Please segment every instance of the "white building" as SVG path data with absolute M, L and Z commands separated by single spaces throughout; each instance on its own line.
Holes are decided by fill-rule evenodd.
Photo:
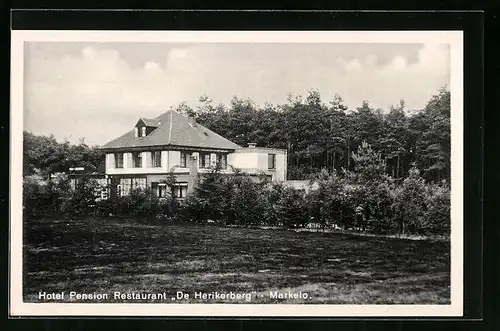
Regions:
M 287 158 L 286 150 L 258 147 L 254 144 L 249 144 L 247 148 L 240 146 L 197 123 L 192 119 L 171 110 L 153 119 L 140 118 L 132 130 L 109 142 L 102 147 L 106 154 L 106 173 L 111 190 L 121 195 L 128 194 L 132 188 L 137 187 L 141 188 L 150 187 L 161 197 L 167 194 L 167 187 L 163 182 L 173 173 L 175 177 L 174 194 L 179 198 L 184 198 L 193 187 L 195 178 L 219 164 L 222 173 L 230 174 L 234 173 L 234 167 L 249 175 L 266 175 L 273 181 L 286 181 Z

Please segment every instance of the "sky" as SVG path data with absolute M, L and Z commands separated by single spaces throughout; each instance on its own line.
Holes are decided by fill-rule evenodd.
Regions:
M 306 96 L 309 90 L 317 90 L 327 104 L 337 93 L 352 110 L 366 100 L 375 108 L 381 108 L 386 111 L 403 99 L 408 110 L 420 110 L 441 87 L 450 85 L 450 45 L 440 44 L 320 43 L 316 44 L 202 43 L 190 44 L 153 42 L 145 43 L 120 42 L 85 43 L 79 42 L 25 42 L 24 55 L 24 129 L 35 134 L 53 135 L 60 141 L 66 139 L 75 144 L 83 138 L 88 145 L 101 145 L 132 129 L 140 117 L 155 117 L 183 102 L 194 108 L 199 105 L 199 96 L 206 95 L 216 104 L 228 104 L 234 96 L 253 100 L 259 107 L 267 102 L 276 105 L 286 103 L 288 94 Z

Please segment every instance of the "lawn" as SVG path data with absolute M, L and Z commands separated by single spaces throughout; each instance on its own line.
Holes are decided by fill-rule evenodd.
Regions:
M 106 219 L 97 221 L 79 220 L 49 220 L 27 221 L 24 231 L 24 251 L 23 294 L 25 302 L 40 302 L 38 293 L 65 293 L 64 302 L 75 301 L 67 297 L 70 291 L 80 294 L 109 293 L 108 299 L 80 301 L 87 302 L 236 303 L 292 303 L 368 304 L 448 304 L 450 300 L 450 247 L 447 241 L 413 240 L 315 232 L 298 232 L 282 229 L 261 229 L 229 228 L 207 225 L 151 225 L 128 220 Z M 167 293 L 168 299 L 123 300 L 114 297 L 114 292 L 127 293 Z M 250 293 L 251 301 L 247 302 L 247 297 L 224 299 L 217 297 L 206 299 L 195 297 L 195 293 Z M 276 293 L 297 293 L 299 298 L 277 298 Z M 178 291 L 191 295 L 188 299 L 172 300 Z

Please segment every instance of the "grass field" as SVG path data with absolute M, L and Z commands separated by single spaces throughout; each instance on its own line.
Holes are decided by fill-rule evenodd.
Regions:
M 195 292 L 218 292 L 251 293 L 251 303 L 292 303 L 367 304 L 398 303 L 403 304 L 447 304 L 450 300 L 450 267 L 449 242 L 370 237 L 334 233 L 304 232 L 276 229 L 225 228 L 216 226 L 174 225 L 147 225 L 131 221 L 109 219 L 96 221 L 74 220 L 43 220 L 26 222 L 24 232 L 24 252 L 23 293 L 25 302 L 39 302 L 39 292 L 65 292 L 64 302 L 69 301 L 68 294 L 71 290 L 78 293 L 109 293 L 108 299 L 83 301 L 92 302 L 249 303 L 245 298 L 233 300 L 216 298 L 208 300 L 193 297 Z M 144 301 L 115 299 L 114 292 L 127 293 L 167 293 L 168 301 L 156 301 L 151 298 Z M 279 299 L 269 293 L 274 291 L 300 293 L 299 299 Z M 191 295 L 187 300 L 172 300 L 178 290 Z

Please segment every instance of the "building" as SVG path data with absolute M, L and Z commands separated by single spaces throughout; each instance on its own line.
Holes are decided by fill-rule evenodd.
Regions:
M 107 186 L 107 182 L 106 175 L 102 173 L 97 172 L 87 173 L 79 173 L 74 171 L 70 171 L 68 175 L 70 182 L 70 186 L 72 190 L 75 190 L 76 188 L 81 182 L 84 178 L 95 183 L 95 193 L 96 199 L 100 200 L 107 199 L 109 194 Z
M 106 174 L 112 194 L 125 195 L 129 193 L 132 188 L 143 188 L 150 187 L 161 197 L 169 193 L 169 189 L 164 181 L 173 176 L 175 180 L 173 193 L 178 198 L 184 198 L 194 187 L 198 174 L 202 174 L 219 164 L 222 173 L 228 174 L 234 174 L 236 168 L 250 175 L 266 175 L 273 181 L 286 181 L 287 158 L 286 150 L 258 147 L 251 142 L 246 148 L 240 146 L 197 123 L 192 119 L 172 110 L 152 119 L 140 118 L 132 129 L 123 135 L 105 144 L 102 148 L 106 155 Z

